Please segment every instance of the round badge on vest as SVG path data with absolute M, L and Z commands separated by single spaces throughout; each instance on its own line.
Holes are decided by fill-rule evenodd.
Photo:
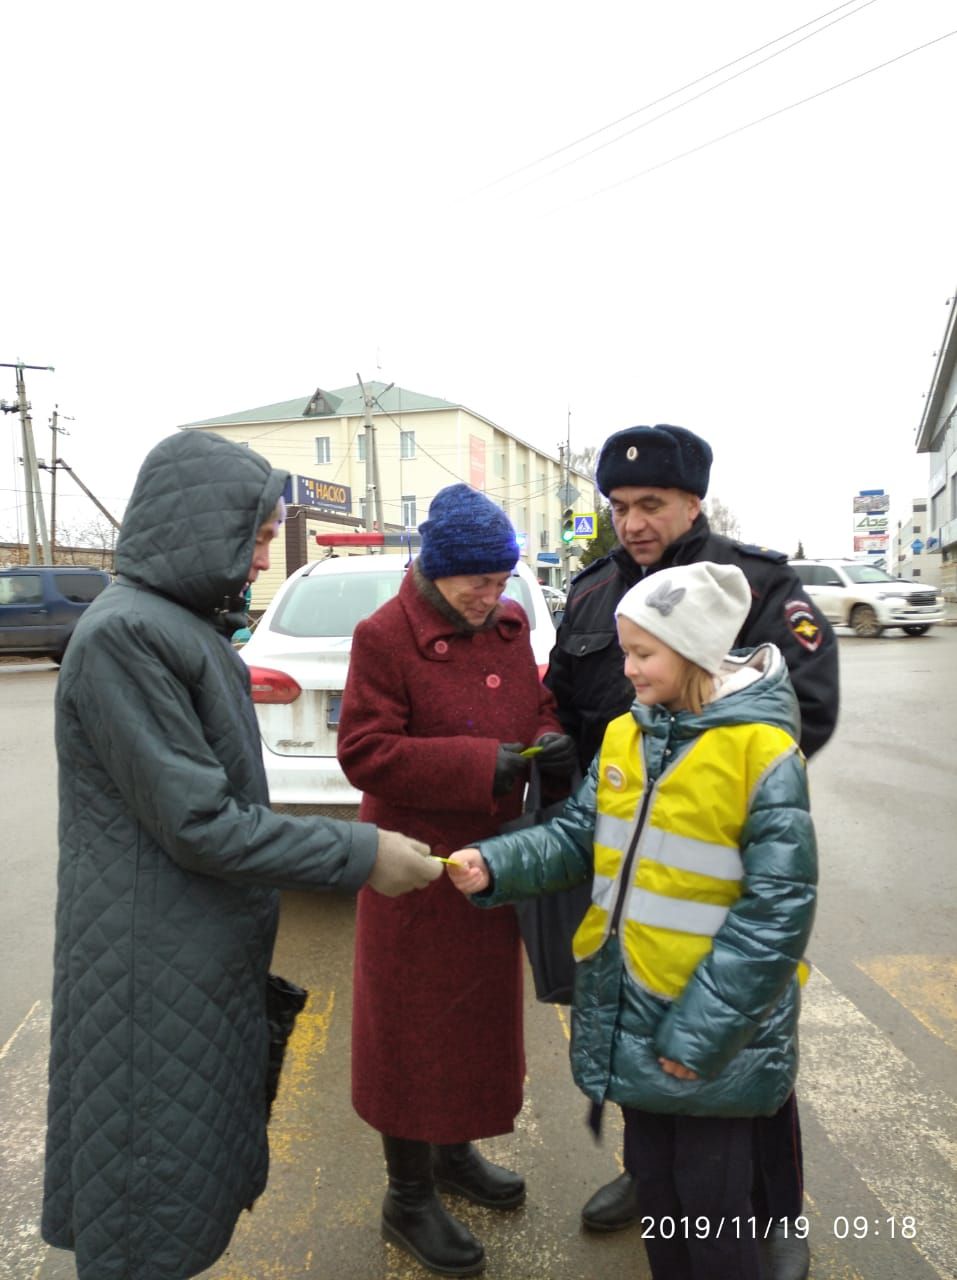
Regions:
M 625 779 L 621 770 L 616 765 L 607 765 L 604 771 L 604 775 L 606 783 L 615 790 L 622 790 L 625 784 Z

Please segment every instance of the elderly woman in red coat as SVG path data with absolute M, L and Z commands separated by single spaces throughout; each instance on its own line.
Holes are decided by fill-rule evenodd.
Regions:
M 425 841 L 440 856 L 491 834 L 520 813 L 526 760 L 519 753 L 525 746 L 540 745 L 539 764 L 546 773 L 568 774 L 576 757 L 571 739 L 561 735 L 551 695 L 539 681 L 525 614 L 517 603 L 501 596 L 519 553 L 514 530 L 504 513 L 483 495 L 459 483 L 437 493 L 421 530 L 421 551 L 394 598 L 355 629 L 339 730 L 339 758 L 350 781 L 363 792 L 361 818 Z M 483 1247 L 437 1198 L 436 1186 L 491 1208 L 512 1209 L 525 1199 L 524 1179 L 484 1159 L 471 1140 L 511 1132 L 523 1099 L 522 954 L 517 919 L 511 906 L 477 913 L 444 875 L 422 892 L 394 900 L 364 889 L 358 899 L 353 1010 L 352 1100 L 359 1115 L 383 1135 L 389 1185 L 383 1205 L 382 1234 L 439 1274 L 473 1275 L 484 1267 Z

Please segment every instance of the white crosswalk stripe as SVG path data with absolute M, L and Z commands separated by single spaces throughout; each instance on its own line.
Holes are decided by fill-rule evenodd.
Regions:
M 0 1113 L 3 1125 L 3 1139 L 0 1145 L 0 1237 L 4 1242 L 0 1255 L 0 1280 L 27 1280 L 34 1275 L 47 1250 L 39 1234 L 39 1224 L 45 1128 L 46 1074 L 49 1027 L 49 1005 L 38 1001 L 30 1010 L 16 1031 L 0 1049 Z
M 917 1235 L 913 1243 L 942 1278 L 954 1277 L 957 1255 L 957 1107 L 948 1096 L 928 1082 L 908 1058 L 817 969 L 805 988 L 801 1025 L 801 1070 L 798 1089 L 802 1109 L 812 1109 L 832 1142 L 849 1161 L 886 1210 L 898 1223 L 907 1215 L 917 1219 Z M 848 1216 L 854 1217 L 854 1207 L 847 1206 Z
M 898 1240 L 898 1248 L 915 1247 L 942 1280 L 954 1280 L 957 1266 L 957 1105 L 902 1053 L 894 1042 L 816 969 L 805 989 L 801 1029 L 802 1061 L 799 1089 L 802 1111 L 812 1113 L 836 1149 L 897 1225 L 910 1217 L 917 1221 L 914 1241 Z M 38 1235 L 42 1176 L 49 1004 L 38 1001 L 0 1051 L 0 1111 L 5 1125 L 0 1155 L 0 1280 L 33 1280 L 42 1273 L 50 1253 Z M 529 1080 L 526 1104 L 516 1129 L 524 1142 L 536 1146 L 534 1080 Z M 842 1254 L 839 1240 L 825 1251 L 833 1257 Z M 850 1220 L 862 1209 L 848 1203 L 845 1214 Z M 560 1021 L 566 1011 L 555 1008 Z

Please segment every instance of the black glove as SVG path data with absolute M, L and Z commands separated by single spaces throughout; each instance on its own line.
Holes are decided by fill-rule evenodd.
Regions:
M 527 760 L 519 754 L 523 749 L 523 745 L 518 742 L 498 745 L 493 784 L 493 796 L 499 796 L 504 795 L 511 791 L 520 774 L 527 766 Z
M 545 733 L 534 743 L 543 749 L 533 758 L 544 775 L 567 777 L 572 773 L 578 761 L 578 754 L 574 740 L 568 735 L 553 733 Z

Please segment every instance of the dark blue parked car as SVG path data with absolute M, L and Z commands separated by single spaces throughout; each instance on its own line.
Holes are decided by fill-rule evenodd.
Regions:
M 0 655 L 27 656 L 47 656 L 57 663 L 61 660 L 78 619 L 89 604 L 110 582 L 110 574 L 96 568 L 52 566 L 26 566 L 0 570 Z

